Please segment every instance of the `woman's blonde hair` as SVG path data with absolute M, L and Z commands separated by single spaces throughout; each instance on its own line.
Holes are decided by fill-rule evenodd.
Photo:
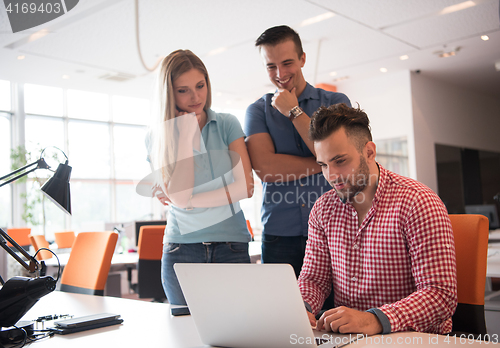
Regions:
M 151 131 L 153 138 L 151 153 L 151 160 L 156 173 L 155 178 L 156 184 L 167 184 L 175 168 L 178 141 L 174 121 L 176 108 L 173 84 L 175 80 L 183 74 L 193 69 L 197 70 L 205 76 L 207 88 L 207 96 L 204 110 L 207 111 L 211 105 L 211 85 L 207 70 L 202 60 L 189 50 L 175 50 L 163 59 L 157 79 L 158 88 L 158 92 L 155 103 L 156 107 L 155 113 L 156 125 Z

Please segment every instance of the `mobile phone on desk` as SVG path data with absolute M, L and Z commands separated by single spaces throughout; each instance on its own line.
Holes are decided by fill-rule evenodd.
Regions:
M 114 320 L 119 319 L 120 315 L 108 313 L 101 313 L 99 314 L 91 315 L 87 316 L 68 319 L 54 322 L 56 327 L 67 328 L 71 328 L 87 326 L 92 325 L 109 322 Z
M 188 307 L 186 306 L 182 306 L 184 307 L 172 307 L 171 309 L 171 313 L 173 316 L 177 316 L 190 315 L 190 312 Z

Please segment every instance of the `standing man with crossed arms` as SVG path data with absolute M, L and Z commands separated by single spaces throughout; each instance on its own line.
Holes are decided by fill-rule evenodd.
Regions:
M 263 225 L 262 263 L 288 263 L 292 265 L 297 276 L 300 274 L 304 256 L 307 237 L 309 213 L 317 198 L 332 188 L 321 174 L 321 169 L 316 162 L 313 143 L 307 138 L 311 114 L 320 107 L 340 103 L 350 104 L 349 99 L 343 94 L 326 91 L 312 86 L 306 82 L 301 70 L 306 60 L 299 35 L 291 28 L 283 25 L 267 29 L 254 43 L 259 49 L 271 82 L 277 87 L 276 92 L 267 94 L 248 107 L 245 120 L 246 141 L 253 168 L 263 183 L 262 221 Z

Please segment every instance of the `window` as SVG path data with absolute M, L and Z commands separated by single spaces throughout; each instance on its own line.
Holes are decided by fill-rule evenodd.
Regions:
M 27 151 L 31 153 L 32 162 L 39 158 L 43 149 L 46 149 L 44 153 L 44 158 L 51 169 L 56 170 L 59 162 L 63 161 L 64 155 L 52 147 L 54 146 L 64 151 L 64 127 L 63 120 L 59 118 L 45 117 L 27 116 L 25 122 L 25 136 L 26 142 L 25 146 Z M 35 173 L 39 176 L 46 171 L 40 170 Z M 49 171 L 46 176 L 53 176 Z M 52 157 L 57 156 L 58 161 Z
M 0 80 L 0 110 L 6 111 L 10 111 L 11 109 L 11 100 L 10 85 L 10 81 Z
M 34 233 L 46 233 L 47 239 L 51 239 L 54 231 L 69 229 L 77 231 L 96 231 L 103 230 L 106 222 L 119 221 L 125 222 L 152 216 L 155 209 L 155 202 L 150 198 L 142 197 L 136 193 L 136 184 L 150 172 L 145 144 L 145 138 L 147 129 L 144 125 L 149 123 L 149 101 L 145 99 L 131 98 L 77 90 L 66 90 L 52 87 L 26 84 L 24 88 L 26 117 L 25 122 L 26 149 L 32 154 L 33 161 L 40 157 L 41 151 L 45 149 L 44 158 L 54 170 L 66 159 L 55 147 L 59 148 L 67 154 L 72 171 L 71 176 L 71 194 L 72 214 L 71 218 L 46 199 L 43 203 L 36 200 L 40 191 L 35 176 L 31 173 L 27 186 L 28 201 L 33 202 L 30 212 L 35 216 L 30 224 Z M 52 175 L 50 171 L 38 170 L 36 176 L 43 179 Z M 9 133 L 10 123 L 5 128 L 0 121 L 0 135 L 4 130 Z M 2 137 L 1 141 L 11 141 L 6 137 Z M 10 214 L 4 210 L 1 214 Z M 1 121 L 10 120 L 4 117 Z
M 404 138 L 377 140 L 375 142 L 377 146 L 377 154 L 376 159 L 383 167 L 387 169 L 403 176 L 409 176 L 408 151 L 407 141 L 406 137 L 402 137 Z
M 147 131 L 145 127 L 138 127 L 115 125 L 114 128 L 114 150 L 115 172 L 115 177 L 118 179 L 130 179 L 139 180 L 143 178 L 151 172 L 149 164 L 147 161 L 147 151 L 145 142 Z
M 60 88 L 36 85 L 26 84 L 24 88 L 25 106 L 25 112 L 28 114 L 63 116 L 63 90 Z
M 6 175 L 11 172 L 10 163 L 10 150 L 11 146 L 10 133 L 10 114 L 0 112 L 0 177 Z M 5 227 L 9 225 L 11 210 L 11 188 L 8 184 L 0 188 L 0 227 Z M 2 100 L 4 96 L 0 90 L 0 100 Z
M 74 90 L 68 90 L 67 94 L 68 106 L 68 117 L 80 119 L 104 121 L 109 121 L 109 97 L 105 94 Z
M 100 123 L 77 121 L 70 121 L 68 127 L 69 151 L 68 155 L 72 168 L 72 178 L 97 179 L 111 179 L 111 174 L 110 139 L 109 124 L 105 123 Z
M 150 110 L 149 101 L 145 99 L 127 97 L 119 96 L 113 96 L 112 99 L 113 117 L 113 121 L 119 123 L 124 123 L 142 125 L 150 125 Z

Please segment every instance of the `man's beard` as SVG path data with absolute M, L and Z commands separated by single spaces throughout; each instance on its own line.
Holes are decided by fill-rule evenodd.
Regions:
M 356 171 L 349 175 L 345 178 L 340 177 L 336 182 L 332 182 L 330 183 L 343 202 L 352 202 L 353 198 L 361 192 L 368 186 L 368 182 L 370 178 L 369 173 L 369 169 L 366 161 L 364 157 L 360 155 L 360 163 Z M 334 183 L 340 183 L 345 181 L 345 186 L 339 190 L 335 189 Z

